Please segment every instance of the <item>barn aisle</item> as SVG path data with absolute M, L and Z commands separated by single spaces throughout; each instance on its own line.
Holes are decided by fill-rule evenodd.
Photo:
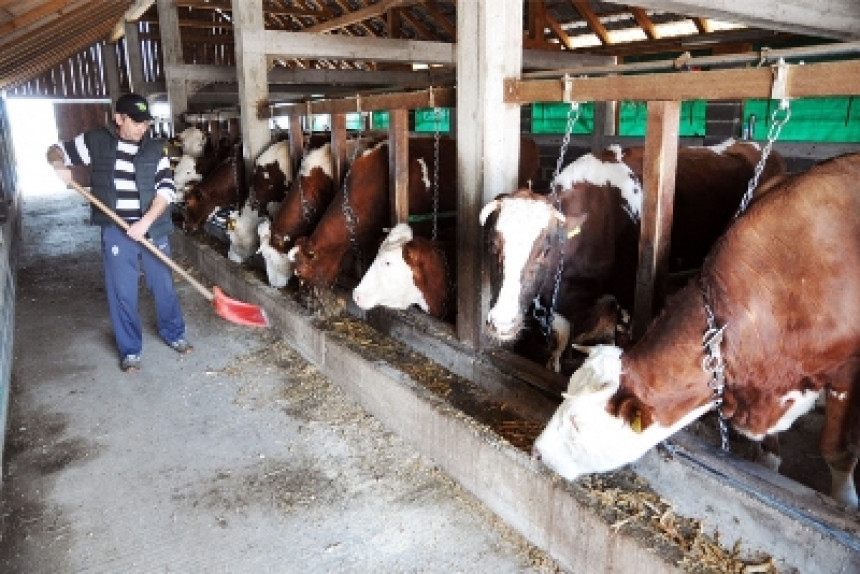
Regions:
M 128 375 L 119 370 L 104 300 L 96 229 L 85 224 L 88 217 L 85 201 L 71 191 L 24 198 L 23 239 L 19 262 L 13 384 L 3 487 L 0 573 L 297 572 L 557 572 L 555 564 L 494 517 L 488 510 L 354 403 L 281 341 L 276 331 L 246 329 L 218 319 L 206 301 L 184 282 L 178 285 L 195 353 L 180 357 L 160 342 L 154 331 L 149 295 L 140 297 L 146 327 L 142 371 Z

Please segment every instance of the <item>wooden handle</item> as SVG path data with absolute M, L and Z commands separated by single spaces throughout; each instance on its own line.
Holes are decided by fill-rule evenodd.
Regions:
M 179 274 L 204 296 L 210 301 L 214 300 L 215 294 L 199 282 L 184 269 L 162 252 L 150 241 L 145 239 L 139 242 L 146 247 L 149 251 L 172 269 Z M 107 216 L 123 230 L 128 231 L 129 225 L 121 218 L 90 192 L 75 182 L 71 180 L 70 185 Z

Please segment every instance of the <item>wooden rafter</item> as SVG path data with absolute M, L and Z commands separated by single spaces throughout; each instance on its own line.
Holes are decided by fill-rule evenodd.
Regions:
M 606 28 L 602 24 L 597 16 L 590 8 L 586 0 L 570 0 L 574 7 L 586 21 L 589 27 L 597 36 L 603 45 L 609 45 L 613 43 Z
M 573 42 L 569 35 L 564 30 L 555 18 L 547 15 L 547 24 L 553 33 L 568 50 L 574 50 Z
M 700 34 L 704 34 L 712 32 L 712 28 L 709 19 L 702 17 L 693 17 L 692 20 L 697 29 Z
M 370 18 L 381 17 L 387 10 L 397 7 L 402 7 L 414 4 L 420 0 L 381 0 L 374 4 L 352 12 L 344 7 L 345 14 L 304 30 L 305 32 L 320 33 L 329 32 L 335 29 L 342 28 L 359 23 Z
M 423 40 L 434 40 L 436 36 L 424 26 L 417 17 L 410 13 L 408 8 L 403 9 L 397 9 L 401 14 L 403 19 L 407 21 L 415 30 L 419 38 Z
M 434 0 L 427 0 L 424 4 L 425 11 L 450 35 L 452 39 L 456 39 L 456 29 L 438 8 L 438 3 Z
M 59 11 L 67 6 L 70 0 L 52 0 L 33 9 L 1 25 L 0 26 L 0 35 L 8 33 L 14 30 L 26 27 L 50 15 L 59 13 Z
M 631 12 L 638 25 L 642 28 L 648 39 L 652 40 L 659 39 L 660 35 L 656 27 L 649 17 L 644 9 L 634 7 L 630 7 Z

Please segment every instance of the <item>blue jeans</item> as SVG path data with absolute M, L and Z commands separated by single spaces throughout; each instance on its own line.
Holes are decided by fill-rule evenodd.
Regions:
M 112 326 L 120 356 L 132 354 L 139 355 L 142 350 L 142 328 L 138 310 L 138 291 L 140 268 L 142 264 L 147 286 L 152 294 L 155 303 L 158 334 L 169 344 L 184 337 L 185 325 L 177 296 L 174 289 L 171 269 L 151 253 L 141 244 L 128 237 L 124 231 L 112 224 L 102 227 L 102 248 L 105 286 Z M 153 240 L 160 250 L 170 257 L 169 240 L 165 236 Z

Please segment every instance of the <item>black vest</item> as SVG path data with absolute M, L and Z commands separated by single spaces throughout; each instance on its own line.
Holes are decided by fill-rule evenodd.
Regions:
M 93 194 L 111 209 L 115 208 L 117 195 L 115 184 L 115 171 L 118 137 L 115 131 L 108 128 L 102 128 L 85 133 L 84 138 L 90 155 L 91 183 Z M 142 213 L 146 213 L 156 196 L 155 179 L 158 164 L 163 154 L 164 142 L 156 140 L 145 134 L 140 144 L 139 150 L 133 160 L 137 188 L 139 193 Z M 154 238 L 165 236 L 173 230 L 170 204 L 163 214 L 155 220 L 149 230 L 149 235 Z M 94 206 L 91 207 L 91 223 L 103 226 L 114 223 L 111 219 Z

